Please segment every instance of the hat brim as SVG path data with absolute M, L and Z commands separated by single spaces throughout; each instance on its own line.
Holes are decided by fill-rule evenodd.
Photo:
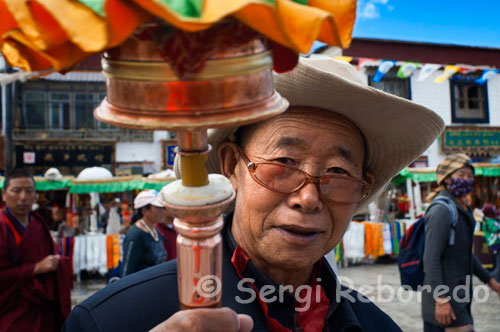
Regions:
M 159 207 L 163 208 L 165 206 L 161 203 L 156 199 L 156 200 L 151 203 L 151 205 L 156 206 L 154 207 Z
M 357 211 L 364 208 L 369 202 L 376 198 L 394 176 L 418 157 L 431 145 L 444 129 L 444 122 L 435 112 L 421 105 L 363 84 L 358 74 L 350 64 L 330 59 L 302 59 L 293 71 L 283 74 L 275 75 L 274 80 L 276 90 L 289 101 L 290 107 L 305 106 L 331 111 L 346 118 L 359 128 L 366 141 L 365 169 L 373 174 L 375 178 L 370 195 L 358 205 Z M 212 147 L 207 163 L 209 173 L 220 173 L 218 153 L 218 148 L 222 142 L 227 140 L 238 128 L 227 128 L 211 129 L 208 133 L 208 140 Z M 353 79 L 351 70 L 355 72 L 356 79 Z

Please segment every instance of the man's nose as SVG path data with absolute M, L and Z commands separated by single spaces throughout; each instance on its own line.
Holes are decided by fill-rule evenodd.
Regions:
M 305 213 L 311 213 L 319 211 L 323 208 L 323 202 L 320 196 L 320 192 L 317 184 L 313 182 L 310 182 L 303 186 L 299 191 L 289 195 L 288 202 L 291 207 L 301 209 Z
M 21 200 L 26 200 L 28 197 L 29 193 L 27 191 L 23 190 L 21 190 L 19 194 L 20 201 Z

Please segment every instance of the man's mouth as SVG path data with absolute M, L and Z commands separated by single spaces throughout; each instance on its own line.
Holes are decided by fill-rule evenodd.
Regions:
M 280 233 L 284 237 L 292 241 L 306 244 L 315 240 L 321 233 L 321 229 L 303 227 L 291 225 L 284 225 L 282 226 L 275 227 Z

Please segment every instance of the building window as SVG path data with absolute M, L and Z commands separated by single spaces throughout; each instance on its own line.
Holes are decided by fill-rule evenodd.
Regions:
M 452 112 L 452 123 L 489 123 L 489 117 L 487 91 L 487 84 L 480 85 L 471 79 L 467 80 L 464 76 L 459 78 L 450 80 Z
M 95 103 L 95 94 L 81 93 L 74 93 L 74 99 L 75 119 L 76 123 L 75 124 L 75 129 L 94 129 L 96 120 L 94 119 L 93 112 L 93 107 Z
M 118 130 L 118 127 L 112 126 L 101 122 L 95 119 L 93 114 L 94 110 L 101 102 L 105 98 L 105 93 L 97 93 L 81 91 L 77 92 L 66 92 L 54 91 L 48 92 L 32 90 L 24 91 L 23 102 L 22 127 L 33 130 L 42 130 L 46 129 L 57 130 L 69 130 L 73 129 L 80 130 L 92 130 L 96 129 L 103 130 Z
M 118 130 L 118 127 L 113 126 L 103 122 L 96 120 L 98 123 L 100 131 L 101 130 Z M 106 94 L 104 93 L 101 93 L 97 94 L 97 101 L 94 106 L 94 109 L 101 104 L 102 100 L 106 97 Z
M 64 92 L 49 92 L 49 117 L 50 129 L 71 129 L 71 116 L 70 112 L 71 102 L 71 97 L 70 93 Z
M 42 91 L 30 91 L 25 93 L 24 92 L 23 113 L 23 123 L 26 128 L 35 129 L 45 129 L 47 121 L 46 114 L 46 93 Z
M 373 77 L 376 71 L 374 70 L 368 74 L 369 80 L 369 85 L 375 88 L 394 95 L 407 99 L 411 99 L 410 86 L 410 82 L 409 78 L 402 79 L 397 77 L 397 70 L 392 70 L 388 72 L 380 82 L 373 82 Z

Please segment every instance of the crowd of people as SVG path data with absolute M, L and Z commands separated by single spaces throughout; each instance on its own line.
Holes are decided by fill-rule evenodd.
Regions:
M 6 175 L 2 192 L 4 207 L 0 212 L 0 331 L 60 331 L 71 310 L 71 290 L 73 286 L 73 272 L 70 258 L 60 255 L 59 247 L 54 241 L 48 221 L 37 211 L 45 211 L 36 207 L 37 195 L 35 188 L 35 180 L 29 172 L 23 169 L 15 169 Z M 142 191 L 136 196 L 135 205 L 138 214 L 137 222 L 126 232 L 122 275 L 124 276 L 165 261 L 175 259 L 176 255 L 175 248 L 176 234 L 172 227 L 172 219 L 156 201 L 156 191 Z M 65 221 L 60 221 L 57 225 L 59 236 L 75 236 L 75 228 L 67 226 Z M 117 206 L 116 201 L 106 210 L 112 213 Z M 57 215 L 51 214 L 51 221 L 57 220 Z

